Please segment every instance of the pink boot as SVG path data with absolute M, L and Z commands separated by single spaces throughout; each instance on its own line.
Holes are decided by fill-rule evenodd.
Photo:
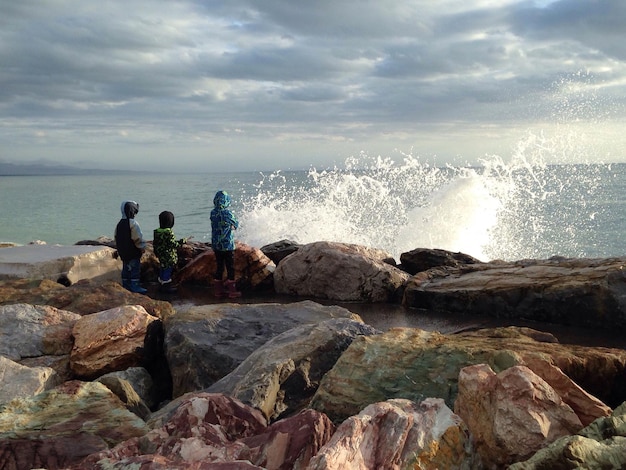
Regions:
M 214 279 L 213 282 L 213 291 L 214 297 L 219 299 L 224 297 L 226 293 L 224 289 L 224 281 L 216 279 Z
M 242 296 L 241 292 L 237 291 L 236 286 L 236 281 L 232 280 L 228 280 L 224 282 L 224 286 L 226 289 L 229 298 L 232 299 L 237 298 Z

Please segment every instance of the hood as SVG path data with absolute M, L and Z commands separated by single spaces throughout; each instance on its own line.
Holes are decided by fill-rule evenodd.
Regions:
M 168 211 L 164 211 L 159 214 L 159 220 L 160 228 L 163 229 L 168 228 L 172 228 L 174 225 L 174 215 L 172 212 Z
M 123 219 L 134 219 L 135 215 L 139 212 L 139 204 L 134 201 L 124 201 L 121 205 L 121 211 Z
M 228 193 L 221 190 L 216 193 L 213 201 L 215 208 L 221 209 L 229 207 L 231 203 L 231 201 L 230 197 Z

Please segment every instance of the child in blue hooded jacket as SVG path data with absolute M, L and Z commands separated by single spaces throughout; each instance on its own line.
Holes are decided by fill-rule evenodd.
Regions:
M 229 208 L 231 204 L 231 198 L 227 192 L 220 190 L 215 194 L 213 202 L 215 207 L 211 212 L 210 216 L 212 231 L 212 248 L 215 254 L 217 267 L 214 277 L 214 293 L 217 298 L 221 297 L 225 294 L 224 289 L 226 289 L 229 298 L 235 298 L 242 295 L 236 289 L 234 259 L 235 244 L 233 231 L 238 229 L 239 223 L 237 219 Z M 226 268 L 227 276 L 227 280 L 223 281 L 224 268 Z

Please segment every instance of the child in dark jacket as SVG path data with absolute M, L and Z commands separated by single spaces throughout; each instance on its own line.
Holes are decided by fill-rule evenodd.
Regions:
M 160 284 L 159 291 L 167 293 L 172 293 L 176 292 L 176 288 L 172 284 L 172 274 L 178 263 L 178 249 L 185 241 L 185 239 L 176 240 L 173 230 L 174 220 L 174 214 L 169 211 L 164 211 L 159 214 L 159 221 L 160 227 L 154 230 L 153 243 L 154 252 L 158 259 L 160 267 L 158 280 Z
M 141 263 L 141 258 L 146 246 L 139 224 L 134 220 L 139 210 L 139 205 L 134 201 L 124 201 L 121 206 L 122 217 L 116 227 L 114 236 L 118 253 L 123 263 L 123 266 L 121 275 L 123 287 L 135 293 L 144 293 L 148 291 L 140 285 Z
M 229 208 L 231 203 L 231 199 L 228 193 L 224 191 L 218 191 L 215 195 L 213 200 L 214 208 L 211 212 L 210 217 L 212 229 L 212 248 L 215 254 L 217 267 L 214 277 L 214 293 L 217 298 L 224 296 L 226 288 L 226 292 L 229 298 L 236 298 L 242 295 L 236 289 L 234 259 L 235 244 L 233 230 L 237 229 L 239 225 L 238 220 Z M 226 268 L 227 276 L 227 280 L 223 281 L 224 268 Z

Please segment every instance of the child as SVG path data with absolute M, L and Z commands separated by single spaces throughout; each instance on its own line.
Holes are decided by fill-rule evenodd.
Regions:
M 123 263 L 122 274 L 121 273 L 123 287 L 133 292 L 142 294 L 148 292 L 140 284 L 141 262 L 141 257 L 145 249 L 146 243 L 144 239 L 139 225 L 134 218 L 139 210 L 139 205 L 134 201 L 124 201 L 121 206 L 122 219 L 118 223 L 115 230 L 115 238 L 117 251 Z
M 224 191 L 219 190 L 215 195 L 213 202 L 215 207 L 211 212 L 210 217 L 212 229 L 212 248 L 215 254 L 217 266 L 216 272 L 214 278 L 214 295 L 219 298 L 225 294 L 224 288 L 229 298 L 236 298 L 242 295 L 236 290 L 234 260 L 234 253 L 235 247 L 233 231 L 238 228 L 238 220 L 228 208 L 231 203 L 230 196 Z M 223 275 L 224 267 L 226 267 L 227 275 L 227 280 L 223 282 Z
M 159 220 L 160 228 L 154 230 L 153 244 L 154 252 L 158 259 L 160 266 L 159 274 L 160 292 L 171 293 L 176 292 L 176 288 L 172 285 L 172 273 L 178 262 L 178 247 L 185 243 L 185 239 L 176 240 L 172 228 L 174 224 L 174 214 L 169 211 L 164 211 L 159 214 Z

